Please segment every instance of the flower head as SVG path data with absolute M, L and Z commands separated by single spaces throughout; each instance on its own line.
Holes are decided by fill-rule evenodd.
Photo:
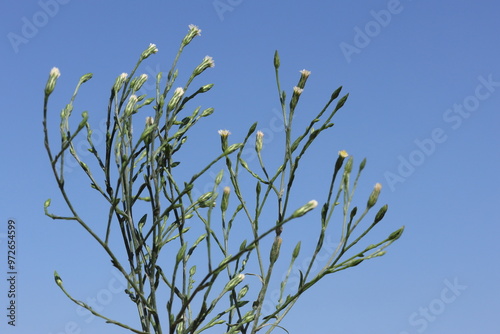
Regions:
M 222 130 L 218 130 L 219 135 L 222 137 L 227 137 L 231 134 L 229 130 L 224 130 L 220 129 Z
M 344 150 L 342 150 L 338 152 L 338 155 L 343 158 L 344 158 L 348 157 L 348 153 Z

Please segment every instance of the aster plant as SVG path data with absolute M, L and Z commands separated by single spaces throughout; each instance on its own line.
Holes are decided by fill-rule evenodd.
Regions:
M 143 61 L 159 51 L 153 43 L 141 54 L 137 63 L 130 73 L 119 75 L 112 86 L 107 109 L 104 147 L 94 146 L 89 112 L 82 112 L 82 120 L 70 126 L 74 102 L 81 86 L 93 77 L 91 73 L 81 77 L 69 102 L 60 113 L 60 145 L 49 142 L 49 101 L 60 75 L 58 68 L 51 69 L 45 89 L 43 120 L 45 146 L 57 185 L 70 214 L 62 217 L 49 211 L 51 199 L 44 203 L 45 214 L 52 219 L 73 221 L 81 226 L 96 242 L 127 282 L 126 294 L 137 310 L 138 321 L 127 324 L 110 318 L 94 309 L 65 288 L 61 275 L 55 272 L 55 282 L 71 301 L 107 322 L 136 333 L 196 334 L 211 330 L 226 334 L 288 331 L 279 324 L 302 294 L 328 275 L 358 265 L 362 262 L 385 254 L 385 249 L 402 235 L 403 226 L 378 243 L 362 246 L 357 245 L 384 217 L 388 208 L 385 204 L 371 214 L 372 208 L 376 206 L 381 189 L 380 184 L 376 184 L 365 205 L 359 208 L 353 205 L 353 195 L 367 160 L 362 160 L 355 172 L 353 158 L 344 151 L 339 151 L 326 188 L 325 201 L 312 200 L 297 208 L 291 208 L 292 194 L 301 159 L 321 133 L 333 126 L 332 118 L 345 104 L 349 94 L 340 96 L 342 86 L 333 92 L 322 110 L 297 134 L 291 130 L 295 111 L 310 74 L 303 69 L 289 99 L 281 88 L 279 77 L 280 59 L 277 51 L 274 56 L 274 66 L 284 129 L 284 145 L 281 164 L 272 172 L 263 162 L 264 134 L 253 123 L 241 142 L 229 144 L 229 130 L 219 130 L 221 148 L 211 161 L 199 162 L 196 173 L 186 180 L 181 178 L 182 163 L 178 161 L 179 151 L 187 146 L 187 135 L 201 119 L 211 115 L 215 109 L 189 106 L 194 98 L 211 90 L 213 83 L 192 88 L 194 80 L 215 63 L 211 57 L 205 57 L 183 85 L 176 87 L 178 74 L 177 63 L 184 49 L 202 31 L 191 24 L 165 79 L 160 72 L 156 77 L 156 96 L 137 95 L 149 76 L 135 74 Z M 107 227 L 102 234 L 78 213 L 65 179 L 65 162 L 74 158 L 88 179 L 92 188 L 106 205 L 108 214 L 99 221 Z M 306 214 L 311 218 L 308 222 L 308 232 L 314 236 L 306 243 L 315 245 L 307 255 L 311 258 L 308 267 L 297 272 L 295 262 L 302 256 L 301 241 L 287 240 L 283 228 L 294 221 L 301 221 Z M 319 270 L 313 267 L 321 251 L 325 249 L 325 237 L 334 228 L 339 241 Z M 196 194 L 208 173 L 218 166 L 223 167 L 211 182 L 211 190 L 202 194 Z M 83 160 L 76 148 L 76 139 L 86 141 L 92 162 Z M 133 132 L 139 113 L 143 115 L 149 111 L 139 132 Z M 254 165 L 244 159 L 244 150 L 252 150 L 257 158 Z M 271 291 L 276 297 L 268 308 Z M 339 221 L 331 224 L 334 211 Z M 248 198 L 248 184 L 252 195 Z M 113 240 L 123 241 L 119 246 Z M 317 208 L 318 214 L 309 213 Z

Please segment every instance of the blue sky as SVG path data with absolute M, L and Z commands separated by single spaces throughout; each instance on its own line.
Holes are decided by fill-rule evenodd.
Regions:
M 313 146 L 304 166 L 297 203 L 324 196 L 324 182 L 339 150 L 346 149 L 359 163 L 364 156 L 368 161 L 357 197 L 362 204 L 376 182 L 383 184 L 380 202 L 390 204 L 388 213 L 369 241 L 379 240 L 402 225 L 407 226 L 403 237 L 389 248 L 387 255 L 324 279 L 298 302 L 283 324 L 292 334 L 312 332 L 331 334 L 498 333 L 500 304 L 500 267 L 496 255 L 500 252 L 499 177 L 500 48 L 498 39 L 500 6 L 497 2 L 400 0 L 363 2 L 211 0 L 165 2 L 50 0 L 20 2 L 9 0 L 0 5 L 2 121 L 1 217 L 0 236 L 2 278 L 6 275 L 6 234 L 8 219 L 16 221 L 18 238 L 17 327 L 8 326 L 2 313 L 0 327 L 1 333 L 121 333 L 125 332 L 79 311 L 53 283 L 53 270 L 59 270 L 68 289 L 77 292 L 81 299 L 97 300 L 104 312 L 133 320 L 126 298 L 119 293 L 121 283 L 94 243 L 75 223 L 55 221 L 43 216 L 43 201 L 52 197 L 54 211 L 65 212 L 43 147 L 42 120 L 43 89 L 50 69 L 57 65 L 62 74 L 51 102 L 54 115 L 64 106 L 80 76 L 91 71 L 95 76 L 86 86 L 75 107 L 89 111 L 97 125 L 104 116 L 109 89 L 118 74 L 130 71 L 139 55 L 151 43 L 158 45 L 159 53 L 148 59 L 141 71 L 153 77 L 158 71 L 167 72 L 179 44 L 190 23 L 202 28 L 202 36 L 189 45 L 179 67 L 184 76 L 206 55 L 213 56 L 216 66 L 203 74 L 200 84 L 215 83 L 214 89 L 198 103 L 214 107 L 217 112 L 202 125 L 193 141 L 202 143 L 185 157 L 195 162 L 208 159 L 219 150 L 218 129 L 230 129 L 232 141 L 241 140 L 253 121 L 268 132 L 265 148 L 268 159 L 281 150 L 276 112 L 279 107 L 272 64 L 274 50 L 280 50 L 282 85 L 290 94 L 303 68 L 312 72 L 301 100 L 295 124 L 299 130 L 322 107 L 333 90 L 342 85 L 350 94 L 348 102 L 334 118 L 335 126 Z M 99 207 L 87 200 L 87 189 L 74 191 L 89 219 L 98 220 Z M 75 168 L 66 178 L 77 187 L 86 187 L 85 180 Z M 0 303 L 3 314 L 8 303 L 6 279 L 0 280 Z M 288 237 L 308 239 L 309 235 L 290 233 Z M 329 240 L 336 241 L 334 228 Z

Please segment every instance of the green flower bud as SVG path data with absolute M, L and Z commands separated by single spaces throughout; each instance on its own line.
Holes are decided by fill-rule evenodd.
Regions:
M 295 86 L 294 88 L 293 86 L 293 94 L 290 103 L 290 109 L 293 110 L 294 110 L 298 102 L 299 98 L 303 91 L 303 89 L 299 87 Z
M 127 78 L 128 74 L 126 73 L 121 73 L 123 74 L 119 75 L 115 81 L 115 82 L 112 89 L 115 94 L 122 88 Z
M 335 164 L 335 172 L 338 172 L 340 169 L 342 165 L 345 158 L 348 157 L 348 153 L 344 150 L 342 150 L 338 152 L 338 156 L 337 160 Z
M 58 286 L 62 287 L 63 283 L 62 280 L 57 272 L 58 271 L 54 271 L 54 277 L 55 281 Z
M 245 296 L 249 289 L 249 287 L 250 286 L 246 285 L 239 291 L 237 298 L 237 300 L 240 300 Z
M 200 93 L 204 93 L 210 90 L 214 85 L 215 84 L 209 84 L 202 86 L 199 90 Z
M 226 211 L 228 207 L 228 203 L 230 191 L 230 187 L 226 186 L 223 190 L 223 195 L 221 203 L 221 208 L 222 212 L 224 212 Z
M 348 160 L 346 164 L 344 169 L 345 173 L 349 174 L 352 170 L 353 160 L 352 155 Z
M 138 77 L 133 79 L 130 85 L 133 91 L 137 91 L 140 90 L 143 85 L 147 80 L 148 79 L 148 75 L 147 74 L 143 74 Z
M 215 65 L 212 57 L 208 56 L 205 56 L 200 65 L 199 65 L 194 69 L 193 74 L 194 76 L 198 76 L 200 74 L 205 70 L 210 67 L 214 67 Z
M 206 109 L 202 112 L 201 117 L 206 117 L 210 115 L 214 112 L 214 108 L 208 108 Z
M 194 37 L 202 35 L 201 34 L 201 29 L 200 29 L 195 25 L 190 24 L 189 27 L 188 25 L 189 30 L 188 34 L 183 38 L 182 42 L 182 46 L 185 46 L 189 44 L 194 38 Z
M 273 264 L 274 264 L 279 256 L 280 248 L 282 243 L 282 239 L 280 236 L 276 236 L 271 249 L 270 256 L 270 263 Z
M 229 130 L 222 130 L 222 129 L 218 131 L 218 132 L 221 138 L 221 144 L 223 153 L 224 152 L 227 150 L 228 146 L 228 142 L 227 138 L 231 133 L 230 134 Z
M 389 235 L 388 240 L 396 240 L 400 238 L 404 230 L 404 226 L 399 229 L 393 232 Z
M 304 69 L 300 71 L 301 75 L 300 79 L 299 80 L 298 87 L 303 89 L 305 86 L 305 84 L 311 72 L 307 70 Z
M 382 220 L 386 213 L 388 208 L 388 206 L 387 204 L 380 208 L 375 217 L 374 222 L 375 223 L 377 223 Z
M 92 73 L 88 73 L 84 75 L 80 78 L 80 84 L 82 84 L 86 82 L 92 78 L 93 74 Z
M 374 188 L 368 200 L 367 204 L 367 208 L 369 209 L 375 205 L 378 199 L 382 186 L 380 183 L 377 183 L 374 187 Z
M 279 55 L 277 50 L 276 49 L 274 56 L 274 65 L 275 69 L 278 69 L 280 66 L 280 60 Z
M 301 244 L 300 240 L 295 247 L 292 254 L 292 258 L 295 259 L 297 258 L 300 252 Z
M 177 106 L 180 100 L 184 94 L 184 92 L 183 88 L 179 87 L 177 88 L 176 88 L 172 97 L 168 103 L 167 106 L 167 110 L 169 111 L 174 110 Z
M 55 87 L 57 80 L 60 76 L 60 72 L 58 68 L 57 67 L 53 67 L 50 72 L 49 74 L 49 78 L 46 84 L 45 91 L 45 95 L 48 96 L 52 93 L 55 88 Z
M 155 44 L 151 43 L 150 44 L 146 50 L 141 54 L 141 60 L 143 60 L 149 57 L 150 55 L 158 52 L 158 49 Z
M 302 216 L 316 207 L 317 207 L 318 203 L 316 200 L 312 200 L 300 208 L 298 209 L 292 214 L 292 218 L 297 218 Z
M 245 276 L 244 274 L 239 274 L 230 280 L 226 285 L 223 290 L 224 292 L 229 291 L 233 289 L 244 280 Z
M 129 99 L 125 108 L 125 116 L 129 116 L 133 114 L 135 110 L 135 106 L 138 101 L 138 99 L 136 95 L 131 95 L 129 98 Z
M 257 131 L 256 136 L 255 150 L 259 153 L 262 149 L 263 145 L 263 139 L 264 133 L 260 131 Z

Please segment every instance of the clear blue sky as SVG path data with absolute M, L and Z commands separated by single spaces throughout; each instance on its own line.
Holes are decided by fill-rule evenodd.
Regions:
M 107 260 L 81 228 L 70 222 L 53 221 L 43 215 L 43 201 L 52 197 L 54 211 L 65 212 L 43 147 L 42 126 L 43 89 L 50 69 L 56 65 L 62 73 L 51 103 L 56 116 L 69 98 L 78 77 L 91 71 L 95 75 L 82 92 L 77 107 L 88 110 L 95 121 L 104 118 L 109 88 L 118 74 L 129 71 L 148 43 L 156 43 L 160 51 L 145 64 L 142 71 L 153 77 L 159 70 L 166 72 L 189 23 L 200 26 L 203 34 L 188 47 L 179 69 L 186 75 L 206 54 L 212 56 L 217 64 L 200 79 L 200 84 L 215 83 L 213 91 L 199 103 L 216 108 L 216 113 L 200 129 L 198 141 L 206 142 L 207 147 L 191 153 L 192 162 L 209 158 L 209 152 L 219 152 L 217 129 L 229 129 L 235 142 L 255 120 L 276 139 L 281 132 L 274 127 L 278 103 L 271 57 L 277 48 L 281 56 L 282 86 L 290 92 L 303 68 L 311 71 L 295 124 L 301 128 L 340 84 L 351 96 L 334 120 L 336 126 L 314 146 L 306 163 L 297 203 L 323 196 L 325 179 L 338 150 L 345 149 L 359 162 L 365 156 L 368 160 L 357 199 L 363 203 L 375 181 L 383 184 L 380 202 L 389 204 L 389 212 L 370 240 L 380 239 L 403 224 L 406 228 L 404 236 L 389 248 L 387 255 L 326 278 L 301 299 L 283 324 L 292 334 L 307 333 L 343 334 L 498 333 L 500 305 L 500 264 L 498 260 L 500 228 L 500 177 L 500 61 L 500 6 L 497 2 L 400 0 L 351 2 L 339 1 L 228 1 L 99 1 L 59 0 L 19 1 L 7 0 L 0 5 L 1 69 L 0 89 L 2 96 L 1 128 L 0 225 L 0 333 L 122 333 L 126 331 L 80 313 L 53 282 L 53 270 L 60 271 L 66 287 L 82 299 L 100 299 L 105 313 L 134 320 L 132 311 L 128 316 L 127 298 L 116 292 L 120 287 Z M 6 233 L 8 219 L 16 220 L 18 228 L 18 302 L 17 327 L 7 326 Z M 83 192 L 78 200 L 91 219 L 100 220 Z M 265 147 L 270 157 L 280 150 L 281 141 L 270 139 Z M 68 182 L 81 186 L 85 179 L 76 171 L 68 175 Z M 335 243 L 335 229 L 330 236 Z

